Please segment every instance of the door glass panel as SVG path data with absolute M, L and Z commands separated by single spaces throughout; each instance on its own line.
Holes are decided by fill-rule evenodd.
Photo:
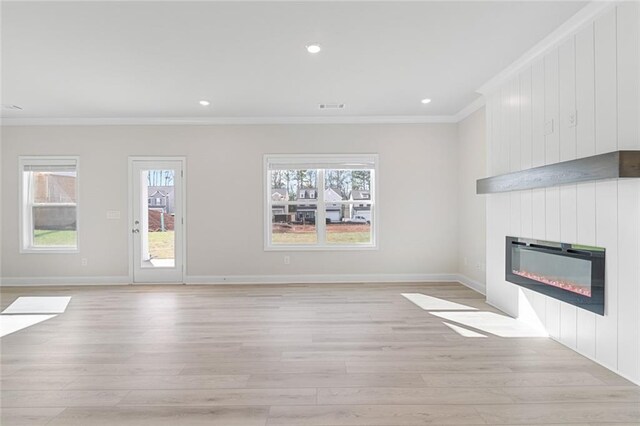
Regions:
M 141 175 L 141 216 L 142 222 L 139 227 L 141 240 L 141 268 L 175 268 L 175 229 L 174 225 L 175 211 L 175 188 L 174 184 L 175 170 L 142 170 Z

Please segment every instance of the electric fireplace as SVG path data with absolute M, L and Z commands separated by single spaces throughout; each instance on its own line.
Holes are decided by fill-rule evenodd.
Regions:
M 506 280 L 518 285 L 604 316 L 605 256 L 605 249 L 596 247 L 511 237 L 506 237 Z

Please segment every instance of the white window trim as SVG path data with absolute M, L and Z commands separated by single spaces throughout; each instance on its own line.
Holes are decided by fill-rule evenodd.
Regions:
M 80 194 L 79 190 L 80 172 L 80 156 L 18 156 L 18 163 L 19 185 L 19 253 L 24 254 L 76 254 L 80 252 Z M 27 206 L 25 196 L 24 166 L 36 163 L 43 163 L 41 164 L 67 162 L 75 162 L 76 170 L 76 179 L 75 183 L 76 199 L 76 247 L 35 247 L 31 244 L 27 246 L 26 243 L 27 239 L 26 236 L 29 232 L 29 241 L 31 241 L 32 224 L 31 223 L 32 218 L 31 214 L 27 215 L 25 209 Z M 46 203 L 46 205 L 74 205 L 70 203 Z
M 379 209 L 378 204 L 378 154 L 365 154 L 265 154 L 263 158 L 263 185 L 264 251 L 363 251 L 378 250 Z M 269 165 L 271 161 L 283 165 L 289 164 L 293 165 L 308 164 L 310 169 L 318 169 L 317 180 L 317 186 L 323 190 L 317 191 L 317 199 L 304 199 L 304 204 L 297 201 L 277 201 L 277 205 L 297 205 L 301 204 L 314 205 L 324 205 L 324 171 L 332 164 L 343 163 L 357 165 L 364 163 L 370 164 L 372 171 L 372 180 L 370 194 L 370 199 L 365 201 L 365 205 L 371 205 L 371 243 L 343 245 L 326 243 L 323 239 L 326 235 L 326 212 L 322 209 L 316 209 L 316 225 L 318 240 L 317 244 L 272 244 L 272 207 L 274 203 L 271 197 L 271 183 L 269 177 Z M 341 201 L 333 201 L 329 204 L 356 204 L 352 200 L 343 200 Z M 323 167 L 318 167 L 321 163 Z

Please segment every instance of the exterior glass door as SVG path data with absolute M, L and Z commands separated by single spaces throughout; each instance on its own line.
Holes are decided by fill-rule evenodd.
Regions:
M 183 197 L 182 190 L 183 160 L 131 160 L 131 169 L 133 189 L 132 194 L 132 213 L 131 236 L 133 240 L 133 282 L 138 283 L 183 283 Z

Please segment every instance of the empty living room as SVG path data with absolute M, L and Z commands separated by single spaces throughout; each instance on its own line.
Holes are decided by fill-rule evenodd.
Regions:
M 312 1 L 56 1 L 1 0 L 0 15 L 0 425 L 213 426 L 640 425 L 640 1 Z

